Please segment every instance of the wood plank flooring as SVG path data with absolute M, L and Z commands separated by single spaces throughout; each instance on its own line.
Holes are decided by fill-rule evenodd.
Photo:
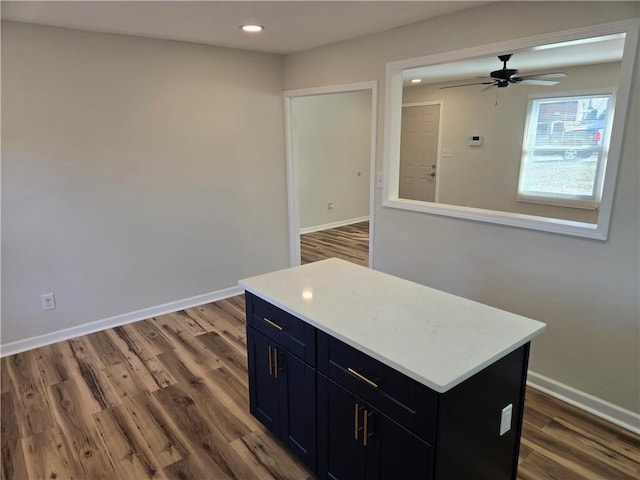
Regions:
M 301 263 L 304 264 L 328 258 L 335 257 L 343 259 L 364 266 L 368 266 L 369 222 L 365 221 L 345 226 L 301 235 L 300 239 L 301 247 Z
M 7 480 L 38 479 L 248 479 L 303 479 L 312 477 L 248 412 L 248 396 L 244 304 L 244 296 L 239 296 L 215 303 L 138 322 L 11 356 L 2 359 L 2 478 Z
M 2 478 L 6 480 L 41 479 L 242 479 L 309 479 L 314 477 L 248 413 L 248 399 L 244 299 L 239 296 L 1 358 L 1 434 Z M 640 478 L 640 437 L 532 389 L 527 390 L 518 480 L 620 480 Z

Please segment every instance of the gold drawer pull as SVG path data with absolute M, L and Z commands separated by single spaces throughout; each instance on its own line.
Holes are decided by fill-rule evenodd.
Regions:
M 358 424 L 358 420 L 359 414 L 358 416 L 359 411 L 359 407 L 358 403 L 355 403 L 354 407 L 354 440 L 358 440 L 358 432 L 359 428 Z
M 270 345 L 268 345 L 268 357 L 269 375 L 277 378 L 279 377 L 278 358 L 278 350 Z
M 281 331 L 285 328 L 284 327 L 279 325 L 276 323 L 265 317 L 263 317 L 263 320 L 270 325 L 277 329 Z
M 358 378 L 371 386 L 375 388 L 378 388 L 378 384 L 367 378 L 353 369 L 349 367 L 346 369 L 352 374 Z
M 365 408 L 363 417 L 364 423 L 363 446 L 367 448 L 368 440 L 368 412 Z
M 278 371 L 279 373 L 278 364 L 278 351 L 275 347 L 273 350 L 274 356 L 274 375 L 277 380 L 278 377 Z

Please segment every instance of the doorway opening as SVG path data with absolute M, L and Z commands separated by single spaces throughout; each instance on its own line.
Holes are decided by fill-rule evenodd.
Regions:
M 373 249 L 373 200 L 375 184 L 375 166 L 377 86 L 374 82 L 284 91 L 286 127 L 290 262 L 292 266 L 301 264 L 301 235 L 305 235 L 305 248 L 317 241 L 316 248 L 325 252 L 305 256 L 305 263 L 323 255 L 340 257 L 372 267 Z M 366 250 L 365 259 L 361 259 L 363 246 Z M 356 249 L 349 253 L 349 243 Z M 343 238 L 349 241 L 339 246 Z

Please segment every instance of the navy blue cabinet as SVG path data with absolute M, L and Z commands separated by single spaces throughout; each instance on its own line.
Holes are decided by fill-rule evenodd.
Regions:
M 318 471 L 319 477 L 340 480 L 432 479 L 432 450 L 431 446 L 404 428 L 361 398 L 342 387 L 322 374 L 318 374 L 318 408 L 319 456 Z
M 280 413 L 281 381 L 275 376 L 273 367 L 275 354 L 277 356 L 276 344 L 248 327 L 247 332 L 247 346 L 248 352 L 250 396 L 250 412 L 264 425 L 279 436 L 281 426 Z
M 525 344 L 445 393 L 438 393 L 358 350 L 319 330 L 317 334 L 318 367 L 318 469 L 320 478 L 347 480 L 371 479 L 444 480 L 516 480 L 529 346 Z M 511 429 L 500 435 L 500 411 L 507 405 L 512 405 L 513 417 Z
M 523 345 L 446 392 L 439 393 L 248 292 L 246 296 L 250 412 L 323 480 L 516 480 L 529 345 Z M 501 412 L 509 404 L 512 408 L 512 424 L 506 433 L 500 432 Z
M 247 343 L 250 399 L 250 412 L 275 435 L 312 470 L 315 471 L 317 459 L 316 448 L 317 437 L 316 430 L 316 370 L 302 359 L 291 353 L 280 342 L 287 343 L 296 339 L 289 336 L 288 323 L 284 317 L 276 315 L 262 316 L 259 308 L 252 304 L 249 297 L 247 301 L 247 311 L 257 313 L 258 321 L 267 325 L 266 335 L 247 323 Z M 273 337 L 281 341 L 274 341 Z

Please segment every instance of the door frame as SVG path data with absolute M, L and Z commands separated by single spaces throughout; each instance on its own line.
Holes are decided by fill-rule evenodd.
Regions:
M 297 150 L 297 141 L 295 120 L 293 112 L 293 105 L 296 98 L 338 93 L 344 93 L 367 90 L 371 90 L 371 125 L 369 199 L 369 267 L 373 269 L 373 235 L 376 180 L 377 113 L 377 81 L 368 81 L 356 83 L 288 90 L 284 91 L 285 132 L 286 154 L 289 239 L 290 265 L 295 266 L 300 265 L 301 261 L 300 242 L 300 220 L 298 168 L 299 160 L 295 154 Z
M 440 174 L 442 155 L 442 151 L 441 147 L 442 143 L 442 131 L 443 105 L 443 100 L 436 100 L 434 101 L 425 101 L 402 103 L 402 110 L 406 107 L 414 107 L 435 105 L 439 105 L 438 133 L 436 163 L 437 167 L 436 169 L 435 186 L 434 203 L 439 203 L 439 194 Z

